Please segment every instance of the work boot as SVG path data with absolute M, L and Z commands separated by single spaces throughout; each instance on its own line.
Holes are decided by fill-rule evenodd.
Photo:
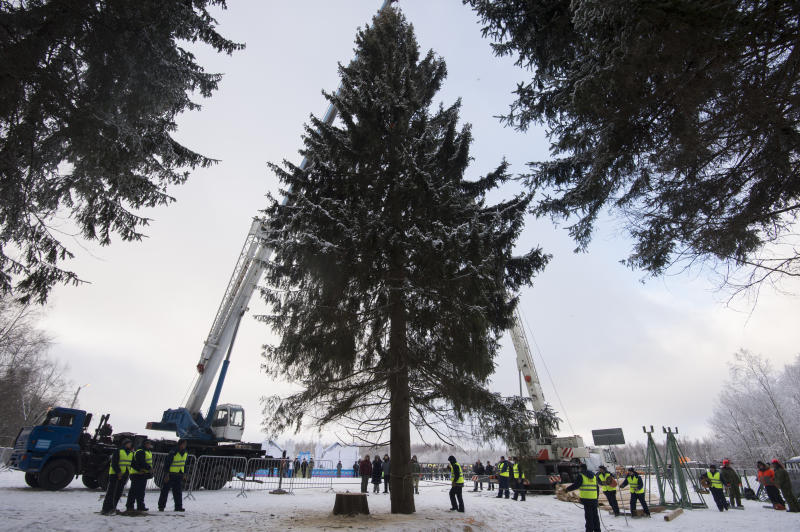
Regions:
M 185 509 L 181 507 L 179 508 L 175 508 L 174 511 L 179 512 L 185 512 Z
M 165 511 L 164 510 L 164 507 L 158 507 L 158 511 L 161 512 Z

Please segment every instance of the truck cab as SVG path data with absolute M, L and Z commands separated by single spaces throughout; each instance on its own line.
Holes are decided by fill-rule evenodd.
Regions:
M 233 404 L 223 404 L 216 408 L 214 417 L 211 424 L 211 429 L 217 441 L 241 441 L 244 430 L 244 410 L 242 406 Z
M 49 410 L 40 416 L 32 426 L 21 429 L 16 439 L 11 457 L 8 464 L 12 468 L 26 472 L 26 482 L 31 486 L 51 490 L 60 490 L 71 482 L 81 467 L 81 438 L 91 419 L 91 415 L 82 410 L 58 407 Z

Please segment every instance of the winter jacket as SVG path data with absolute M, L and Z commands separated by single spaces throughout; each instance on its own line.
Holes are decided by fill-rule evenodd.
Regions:
M 480 463 L 476 463 L 473 468 L 473 473 L 476 475 L 485 475 L 486 473 L 485 467 Z
M 359 462 L 359 472 L 361 476 L 370 476 L 372 473 L 372 463 L 366 459 Z
M 741 485 L 741 478 L 735 470 L 729 466 L 723 466 L 720 471 L 723 484 L 728 485 L 736 486 Z
M 149 475 L 152 473 L 151 466 L 147 463 L 146 458 L 146 448 L 141 447 L 134 452 L 133 459 L 131 465 L 132 469 L 140 472 L 140 474 Z
M 620 489 L 624 488 L 629 485 L 628 484 L 628 478 L 630 477 L 634 477 L 638 479 L 638 483 L 637 484 L 638 488 L 643 488 L 644 486 L 644 482 L 640 475 L 638 473 L 634 472 L 628 472 L 628 473 L 620 486 Z
M 413 460 L 410 462 L 411 466 L 411 473 L 417 475 L 421 474 L 421 467 L 419 463 L 419 462 Z
M 490 465 L 486 465 L 484 469 L 485 474 L 488 475 L 493 475 L 494 473 L 494 466 Z
M 775 486 L 775 475 L 773 471 L 769 469 L 765 470 L 758 470 L 758 480 L 762 485 L 767 486 Z
M 791 489 L 791 481 L 789 476 L 786 470 L 782 467 L 777 467 L 774 472 L 774 481 L 775 485 L 783 491 L 787 491 Z
M 383 472 L 385 478 L 389 478 L 390 472 L 390 460 L 387 460 L 382 463 Z
M 383 469 L 382 468 L 382 462 L 377 459 L 372 462 L 372 483 L 381 483 L 382 473 Z

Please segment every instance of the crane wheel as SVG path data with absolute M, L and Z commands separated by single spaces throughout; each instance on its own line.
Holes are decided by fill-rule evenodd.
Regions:
M 82 481 L 84 485 L 88 488 L 93 490 L 98 488 L 99 484 L 98 480 L 94 477 L 89 476 L 85 475 L 82 475 Z

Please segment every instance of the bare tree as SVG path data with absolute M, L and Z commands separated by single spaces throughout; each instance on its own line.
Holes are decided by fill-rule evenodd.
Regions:
M 38 317 L 38 311 L 30 306 L 20 304 L 9 297 L 0 298 L 0 443 L 9 444 L 20 428 L 48 408 L 65 399 L 69 392 L 70 383 L 64 378 L 66 367 L 48 356 L 48 350 L 52 342 L 48 336 L 36 327 L 35 323 Z

